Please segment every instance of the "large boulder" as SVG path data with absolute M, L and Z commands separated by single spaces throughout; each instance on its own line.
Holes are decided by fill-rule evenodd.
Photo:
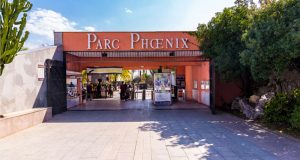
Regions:
M 253 101 L 250 103 L 257 102 L 255 103 L 256 105 L 254 106 L 250 105 L 249 101 L 246 99 L 237 98 L 232 102 L 231 109 L 235 109 L 239 110 L 248 118 L 252 120 L 258 119 L 258 118 L 262 117 L 262 116 L 264 112 L 264 107 L 267 102 L 270 101 L 275 94 L 272 92 L 268 92 L 260 97 L 260 98 L 257 96 L 253 96 L 252 99 Z
M 238 110 L 244 114 L 247 118 L 252 119 L 253 119 L 254 112 L 254 108 L 250 105 L 247 99 L 243 99 L 238 97 L 239 98 L 235 98 L 232 103 L 231 108 L 231 109 L 236 110 Z
M 254 114 L 255 111 L 253 107 L 249 104 L 247 100 L 243 99 L 242 98 L 239 102 L 239 105 L 240 103 L 242 113 L 248 118 L 250 119 L 254 119 L 254 116 L 255 112 Z
M 252 95 L 251 97 L 250 95 L 249 102 L 253 104 L 257 104 L 260 98 L 260 97 L 256 95 Z
M 241 98 L 240 97 L 236 97 L 233 101 L 231 106 L 231 110 L 237 110 L 241 111 L 241 107 L 239 103 L 239 102 Z
M 270 101 L 275 95 L 275 93 L 273 92 L 269 92 L 264 94 L 260 97 L 260 98 L 257 105 L 262 106 L 264 107 L 266 103 Z
M 274 97 L 275 93 L 273 92 L 269 92 L 261 96 L 256 106 L 255 107 L 255 113 L 254 117 L 256 118 L 259 118 L 263 116 L 265 106 L 267 102 L 268 102 Z

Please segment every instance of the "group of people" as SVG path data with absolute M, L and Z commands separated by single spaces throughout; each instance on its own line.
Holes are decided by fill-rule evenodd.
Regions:
M 94 84 L 90 82 L 87 83 L 86 88 L 87 89 L 83 89 L 83 95 L 84 99 L 86 96 L 87 100 L 91 100 L 94 98 L 111 98 L 113 97 L 113 93 L 114 87 L 109 81 L 103 81 L 102 79 L 98 79 L 98 83 L 96 84 Z M 120 99 L 125 101 L 129 99 L 130 97 L 130 91 L 132 87 L 129 85 L 123 82 L 122 81 L 119 87 L 120 89 Z
M 113 96 L 113 92 L 112 85 L 110 83 L 106 83 L 101 80 L 103 79 L 98 79 L 98 83 L 95 88 L 94 86 L 93 88 L 93 83 L 92 85 L 89 81 L 87 84 L 87 100 L 92 100 L 92 98 L 105 98 L 109 97 L 112 98 Z
M 121 100 L 125 100 L 125 101 L 129 99 L 130 95 L 130 90 L 128 90 L 132 87 L 130 85 L 129 87 L 126 83 L 122 82 L 120 86 L 120 98 Z

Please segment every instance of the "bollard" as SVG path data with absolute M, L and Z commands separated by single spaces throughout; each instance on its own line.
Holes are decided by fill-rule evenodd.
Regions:
M 146 98 L 145 99 L 146 95 L 146 91 L 147 90 L 143 89 L 142 96 L 142 100 L 145 100 Z

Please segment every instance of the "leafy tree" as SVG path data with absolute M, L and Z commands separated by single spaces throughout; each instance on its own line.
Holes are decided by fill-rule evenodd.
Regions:
M 236 0 L 235 3 L 235 5 L 239 6 L 250 7 L 248 6 L 255 7 L 256 7 L 256 4 L 252 1 L 254 0 Z
M 121 75 L 122 81 L 123 79 L 126 83 L 127 82 L 131 81 L 132 77 L 131 71 L 130 70 L 126 70 L 124 68 Z
M 81 71 L 82 79 L 82 84 L 85 85 L 87 84 L 88 80 L 87 70 L 83 70 Z
M 247 49 L 241 54 L 241 62 L 250 67 L 253 78 L 258 81 L 267 80 L 271 77 L 273 77 L 277 85 L 280 89 L 281 75 L 284 70 L 292 66 L 297 66 L 297 64 L 292 64 L 299 62 L 300 56 L 300 0 L 280 0 L 268 4 L 268 5 L 256 12 L 253 18 L 253 23 L 243 37 L 245 41 Z
M 258 1 L 261 6 L 265 6 L 273 2 L 275 2 L 275 0 L 260 0 Z
M 32 4 L 26 0 L 12 0 L 14 1 L 10 2 L 7 0 L 0 0 L 0 33 L 1 37 L 0 50 L 0 77 L 2 74 L 6 63 L 7 64 L 8 64 L 12 62 L 17 53 L 17 52 L 21 50 L 27 38 L 28 38 L 29 32 L 27 31 L 23 34 L 24 29 L 26 25 L 26 19 L 27 15 L 26 12 L 27 12 L 32 8 Z M 19 14 L 23 13 L 22 18 L 19 18 Z
M 216 71 L 219 72 L 220 77 L 224 80 L 234 80 L 239 79 L 243 81 L 243 86 L 241 86 L 246 93 L 244 94 L 249 94 L 250 71 L 245 66 L 240 63 L 240 54 L 244 50 L 246 46 L 244 41 L 242 41 L 242 37 L 251 24 L 251 15 L 255 9 L 251 2 L 252 1 L 237 1 L 235 6 L 229 8 L 225 8 L 222 13 L 217 13 L 208 24 L 200 24 L 197 29 L 196 35 L 199 41 L 201 50 L 204 52 L 204 55 L 215 60 Z
M 116 90 L 117 88 L 116 84 L 117 86 L 117 80 L 119 76 L 119 74 L 110 74 L 109 77 L 110 82 L 111 81 L 113 85 L 113 89 Z

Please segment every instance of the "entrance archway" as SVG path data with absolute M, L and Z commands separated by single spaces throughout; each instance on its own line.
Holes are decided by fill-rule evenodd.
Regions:
M 211 85 L 213 82 L 211 78 L 214 76 L 210 73 L 210 63 L 208 59 L 203 58 L 202 53 L 199 49 L 196 38 L 187 32 L 96 32 L 92 33 L 80 32 L 64 32 L 55 34 L 56 40 L 59 43 L 63 45 L 66 63 L 67 73 L 67 77 L 80 79 L 81 72 L 87 68 L 91 68 L 95 67 L 99 68 L 112 67 L 118 67 L 124 69 L 128 69 L 135 70 L 139 69 L 148 70 L 158 70 L 158 72 L 163 72 L 160 70 L 170 70 L 175 71 L 179 80 L 179 76 L 184 77 L 185 98 L 189 101 L 194 101 L 209 106 L 213 103 L 213 91 Z M 79 92 L 81 92 L 81 87 L 77 87 Z

